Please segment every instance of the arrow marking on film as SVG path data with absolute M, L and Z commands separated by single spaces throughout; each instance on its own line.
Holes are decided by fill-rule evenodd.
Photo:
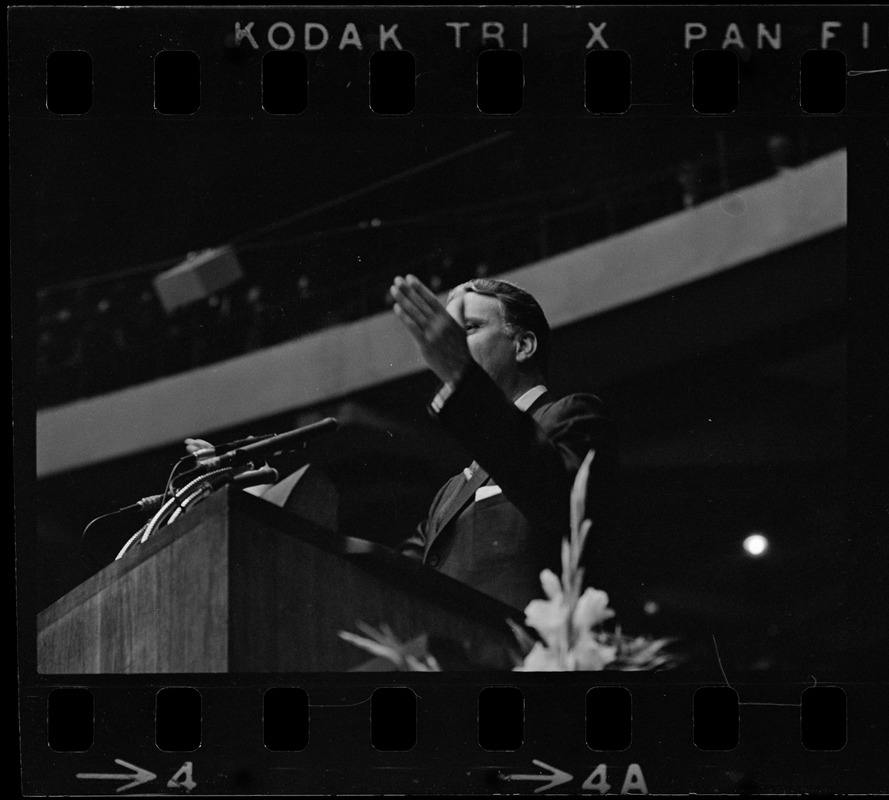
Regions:
M 75 776 L 79 779 L 118 780 L 129 780 L 130 782 L 117 788 L 116 791 L 121 792 L 157 778 L 155 774 L 121 759 L 113 759 L 119 765 L 134 771 L 130 773 L 117 774 L 103 773 L 79 773 Z
M 545 781 L 545 785 L 540 786 L 533 791 L 536 793 L 542 792 L 572 780 L 572 775 L 557 768 L 538 760 L 534 759 L 533 764 L 542 769 L 549 771 L 549 775 L 529 774 L 514 774 L 506 776 L 507 780 L 522 780 Z

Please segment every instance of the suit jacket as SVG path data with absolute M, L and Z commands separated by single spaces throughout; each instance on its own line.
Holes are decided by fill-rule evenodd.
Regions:
M 480 466 L 468 481 L 462 473 L 451 478 L 437 494 L 426 517 L 414 535 L 399 546 L 400 552 L 521 610 L 533 599 L 543 596 L 539 575 L 545 566 L 559 573 L 561 540 L 570 532 L 570 493 L 577 470 L 590 449 L 595 451 L 588 489 L 588 509 L 595 506 L 617 462 L 611 423 L 599 398 L 589 394 L 572 394 L 559 400 L 546 392 L 524 413 L 508 400 L 482 369 L 473 363 L 437 415 L 440 422 L 473 454 Z M 502 491 L 476 501 L 478 488 L 497 485 Z

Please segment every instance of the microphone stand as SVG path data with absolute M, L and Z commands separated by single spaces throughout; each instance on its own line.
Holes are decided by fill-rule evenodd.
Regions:
M 278 472 L 274 468 L 266 466 L 259 469 L 252 469 L 252 464 L 245 464 L 243 468 L 227 467 L 215 470 L 197 477 L 175 491 L 172 497 L 163 504 L 153 517 L 128 540 L 115 558 L 117 561 L 137 542 L 142 545 L 161 527 L 171 523 L 195 504 L 223 486 L 231 483 L 246 487 L 253 485 L 278 482 Z
M 338 426 L 337 419 L 329 417 L 316 422 L 281 434 L 258 437 L 235 443 L 237 447 L 214 457 L 198 460 L 197 465 L 180 477 L 185 478 L 198 472 L 198 476 L 193 478 L 180 488 L 174 489 L 171 498 L 165 501 L 166 491 L 160 498 L 161 507 L 148 523 L 128 540 L 114 560 L 119 560 L 135 542 L 145 543 L 160 527 L 173 521 L 195 503 L 225 484 L 232 483 L 248 486 L 265 483 L 275 483 L 278 479 L 277 471 L 267 466 L 257 470 L 253 470 L 253 462 L 259 455 L 278 454 L 304 447 L 308 441 L 336 430 Z M 134 505 L 144 510 L 148 501 L 157 498 L 146 498 Z

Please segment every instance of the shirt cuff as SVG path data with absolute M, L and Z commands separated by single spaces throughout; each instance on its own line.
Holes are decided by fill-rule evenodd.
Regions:
M 430 404 L 430 408 L 435 415 L 439 414 L 445 403 L 455 390 L 455 385 L 451 383 L 444 383 L 432 400 Z

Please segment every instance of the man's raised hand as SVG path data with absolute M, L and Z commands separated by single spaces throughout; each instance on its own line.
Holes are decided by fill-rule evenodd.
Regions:
M 457 295 L 447 309 L 440 303 L 432 291 L 413 275 L 409 275 L 405 278 L 396 277 L 389 291 L 395 302 L 394 309 L 396 316 L 404 325 L 417 343 L 422 357 L 429 368 L 445 383 L 456 384 L 462 376 L 471 359 L 466 339 L 463 314 L 464 295 Z

